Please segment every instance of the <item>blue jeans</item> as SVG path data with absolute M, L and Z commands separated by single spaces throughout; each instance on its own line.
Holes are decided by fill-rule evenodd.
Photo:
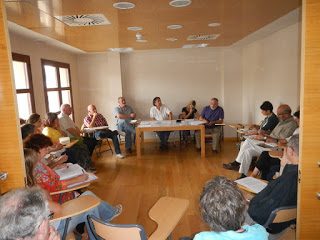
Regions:
M 125 132 L 125 149 L 131 149 L 134 142 L 135 136 L 135 130 L 133 126 L 130 123 L 124 122 L 120 123 L 118 123 L 118 127 L 117 125 L 119 131 Z
M 160 139 L 160 146 L 167 146 L 168 144 L 168 140 L 171 132 L 169 131 L 159 131 L 157 132 L 156 132 Z
M 116 154 L 121 154 L 120 145 L 119 146 L 118 136 L 118 132 L 116 131 L 112 131 L 108 129 L 104 130 L 98 131 L 95 132 L 95 138 L 99 140 L 99 139 L 104 138 L 108 138 L 112 139 L 113 144 L 115 149 Z
M 89 239 L 95 239 L 93 235 L 90 230 L 89 225 L 87 221 L 87 217 L 88 215 L 92 215 L 100 219 L 108 222 L 112 219 L 114 215 L 118 213 L 118 209 L 103 201 L 101 201 L 99 205 L 96 207 L 86 212 L 76 216 L 72 217 L 70 221 L 69 222 L 67 233 L 71 232 L 75 229 L 78 224 L 85 222 L 86 226 L 88 230 Z M 66 220 L 62 220 L 53 224 L 61 236 L 63 235 Z M 80 195 L 90 195 L 94 196 L 98 198 L 95 194 L 89 191 L 84 192 Z

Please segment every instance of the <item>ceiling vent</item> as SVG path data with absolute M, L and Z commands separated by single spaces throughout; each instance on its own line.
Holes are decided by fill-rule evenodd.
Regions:
M 121 10 L 131 9 L 135 7 L 135 4 L 134 4 L 130 2 L 118 2 L 116 3 L 115 4 L 114 2 L 113 7 Z
M 173 0 L 169 2 L 169 5 L 173 7 L 185 7 L 191 4 L 193 2 L 190 0 Z
M 182 46 L 182 48 L 203 48 L 208 46 L 208 44 L 204 43 L 200 44 L 187 44 Z
M 72 15 L 58 16 L 54 16 L 58 19 L 64 23 L 69 26 L 75 27 L 80 26 L 91 26 L 106 25 L 110 24 L 110 21 L 102 14 L 84 14 L 80 15 Z
M 220 34 L 212 34 L 208 35 L 189 35 L 187 38 L 188 41 L 198 40 L 202 41 L 209 40 L 214 40 L 220 36 Z

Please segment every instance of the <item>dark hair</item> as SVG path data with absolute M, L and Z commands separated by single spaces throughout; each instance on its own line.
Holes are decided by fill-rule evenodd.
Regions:
M 31 124 L 35 124 L 38 120 L 39 122 L 40 116 L 40 115 L 36 113 L 32 113 L 27 120 L 27 123 Z
M 264 101 L 260 107 L 261 110 L 268 111 L 268 109 L 271 113 L 273 111 L 273 107 L 272 103 L 268 101 Z
M 219 100 L 215 97 L 210 100 L 214 100 L 218 102 L 219 102 Z
M 55 120 L 58 119 L 58 115 L 57 114 L 52 112 L 48 112 L 46 115 L 45 124 L 43 124 L 47 127 L 53 127 L 54 123 Z
M 21 118 L 19 118 L 20 124 L 21 125 L 25 124 L 26 122 L 26 120 Z
M 33 134 L 35 130 L 35 126 L 32 124 L 23 124 L 25 125 L 21 126 L 21 132 L 22 138 L 23 140 L 31 134 Z
M 24 144 L 24 148 L 29 148 L 34 150 L 37 152 L 39 152 L 41 148 L 42 149 L 53 145 L 53 144 L 50 138 L 42 134 L 32 134 L 25 139 Z
M 242 224 L 244 223 L 246 206 L 245 200 L 241 192 L 234 181 L 229 180 L 225 177 L 218 176 L 206 183 L 201 194 L 200 199 L 200 209 L 203 220 L 209 225 L 212 230 L 218 232 L 231 230 L 235 231 L 241 228 Z
M 155 106 L 155 102 L 158 100 L 161 100 L 160 97 L 155 97 L 153 100 L 153 106 Z
M 294 116 L 299 119 L 300 119 L 300 110 L 296 111 L 293 115 Z

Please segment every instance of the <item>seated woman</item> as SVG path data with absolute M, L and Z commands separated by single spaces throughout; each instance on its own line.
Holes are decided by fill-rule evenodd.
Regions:
M 255 164 L 255 168 L 250 176 L 253 177 L 257 177 L 260 173 L 261 175 L 261 179 L 270 181 L 271 180 L 272 180 L 275 173 L 280 171 L 280 158 L 278 158 L 270 156 L 269 151 L 266 151 L 262 152 L 257 161 Z M 285 146 L 292 136 L 295 135 L 299 134 L 299 130 L 300 120 L 299 122 L 300 116 L 300 111 L 297 111 L 293 114 L 295 122 L 297 123 L 298 127 L 291 136 L 285 139 L 281 139 L 278 141 L 278 145 L 281 146 Z
M 153 100 L 153 107 L 151 107 L 150 112 L 150 118 L 154 120 L 160 121 L 165 120 L 172 120 L 172 113 L 170 109 L 164 105 L 162 103 L 160 97 L 155 97 Z M 170 135 L 170 131 L 158 131 L 157 134 L 159 136 L 160 140 L 160 149 L 163 150 L 164 150 L 168 148 L 168 140 Z
M 247 225 L 243 225 L 245 220 L 246 206 L 246 201 L 243 195 L 234 182 L 224 177 L 218 176 L 208 182 L 207 182 L 200 197 L 200 209 L 203 220 L 208 224 L 212 231 L 199 232 L 194 238 L 194 240 L 218 240 L 231 239 L 235 240 L 239 239 L 252 240 L 268 240 L 268 234 L 265 229 L 265 228 L 258 224 L 255 224 L 251 226 Z
M 196 108 L 196 102 L 197 101 L 193 100 L 189 102 L 186 107 L 183 107 L 182 110 L 181 114 L 179 116 L 180 119 L 195 119 L 199 117 L 199 115 Z M 183 141 L 187 142 L 188 136 L 190 136 L 190 131 L 188 130 L 184 130 L 183 132 L 182 130 L 182 135 Z
M 264 134 L 270 134 L 270 133 L 275 127 L 278 124 L 279 120 L 277 116 L 273 113 L 273 107 L 272 103 L 268 101 L 264 101 L 260 107 L 261 112 L 264 117 L 265 115 L 265 117 L 259 125 L 252 124 L 250 127 L 247 135 Z
M 27 175 L 27 183 L 28 187 L 31 187 L 37 185 L 46 191 L 51 192 L 61 190 L 67 188 L 68 185 L 85 180 L 89 177 L 85 174 L 67 180 L 61 181 L 59 180 L 59 176 L 51 169 L 45 165 L 41 162 L 41 158 L 46 152 L 46 147 L 40 149 L 38 153 L 31 149 L 24 149 L 26 171 Z M 107 202 L 101 201 L 98 206 L 80 215 L 73 217 L 72 218 L 69 224 L 68 233 L 72 231 L 79 224 L 85 222 L 88 230 L 89 228 L 86 217 L 90 214 L 95 216 L 106 221 L 110 221 L 117 216 L 121 214 L 122 210 L 122 205 L 118 205 L 114 207 L 108 204 Z M 55 226 L 59 233 L 62 235 L 66 221 L 62 221 L 57 223 L 55 221 Z M 50 201 L 49 205 L 51 212 L 58 212 L 61 206 L 55 202 Z M 64 193 L 63 202 L 75 198 L 75 192 L 68 192 Z M 99 198 L 90 191 L 85 192 L 80 195 L 92 195 Z M 94 239 L 89 230 L 89 239 Z M 57 200 L 54 195 L 52 198 L 53 200 Z M 49 143 L 50 139 L 47 139 L 47 143 Z
M 89 151 L 86 145 L 81 142 L 79 142 L 70 148 L 66 148 L 66 153 L 68 157 L 68 161 L 72 163 L 77 163 L 81 166 L 86 170 L 90 171 L 94 171 L 96 170 L 93 165 L 90 155 Z M 43 134 L 47 136 L 52 140 L 53 144 L 58 144 L 59 142 L 59 138 L 62 137 L 66 136 L 65 134 L 60 128 L 58 116 L 56 113 L 52 113 L 48 112 L 46 117 L 44 125 L 45 126 L 43 130 L 42 131 Z
M 35 133 L 41 133 L 43 128 L 43 125 L 40 115 L 36 113 L 32 113 L 27 120 L 27 123 L 30 124 L 34 125 L 35 127 Z
M 182 113 L 180 114 L 180 118 L 185 119 L 194 119 L 198 117 L 199 115 L 196 108 L 195 109 L 196 105 L 196 102 L 197 101 L 194 100 L 190 101 L 187 105 L 187 106 L 182 108 Z

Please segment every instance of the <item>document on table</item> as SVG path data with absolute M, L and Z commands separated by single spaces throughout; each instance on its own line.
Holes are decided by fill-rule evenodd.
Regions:
M 79 176 L 83 174 L 84 172 L 84 170 L 80 165 L 76 164 L 72 164 L 68 163 L 67 166 L 60 169 L 55 170 L 56 173 L 60 176 L 60 180 L 64 180 Z
M 95 175 L 96 174 L 90 173 L 85 172 L 87 175 L 88 173 L 88 179 L 82 182 L 75 183 L 67 186 L 69 187 L 67 188 L 72 188 L 76 186 L 91 182 L 99 178 Z
M 235 180 L 236 183 L 247 188 L 248 189 L 252 192 L 254 193 L 258 193 L 264 189 L 267 185 L 268 184 L 258 179 L 251 177 L 246 177 L 241 179 Z

